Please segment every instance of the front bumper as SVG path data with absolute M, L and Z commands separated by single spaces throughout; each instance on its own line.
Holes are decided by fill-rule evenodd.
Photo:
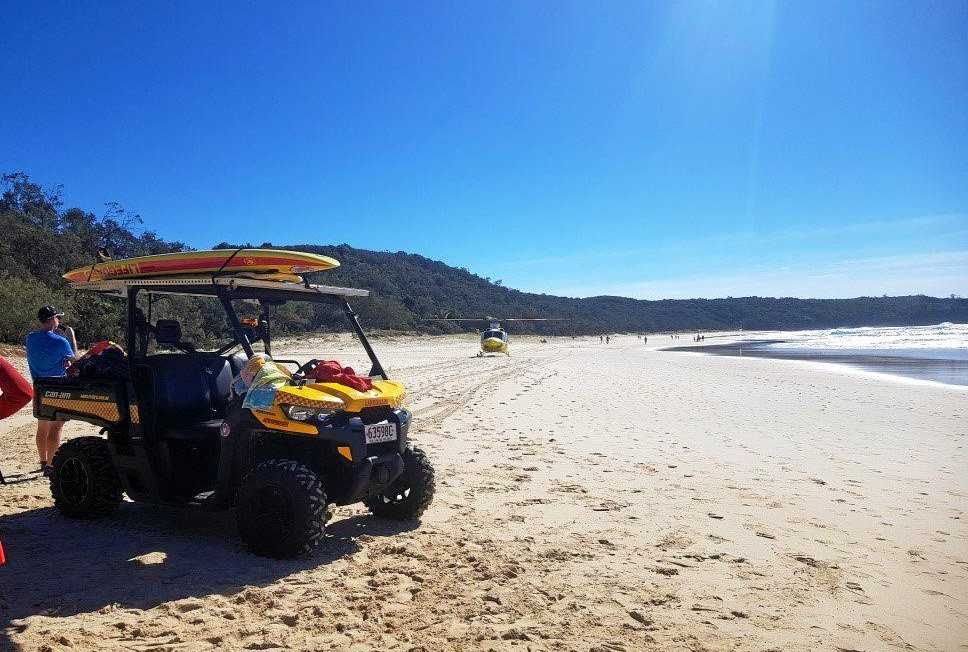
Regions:
M 404 469 L 402 453 L 406 447 L 411 416 L 408 410 L 400 408 L 385 415 L 385 419 L 377 420 L 363 416 L 351 416 L 348 420 L 319 426 L 319 439 L 332 442 L 332 446 L 348 448 L 352 460 L 346 460 L 345 454 L 336 458 L 346 462 L 342 470 L 345 480 L 333 497 L 336 503 L 343 505 L 359 502 L 368 496 L 380 493 L 400 476 Z M 394 423 L 397 427 L 397 440 L 378 444 L 366 444 L 364 430 L 364 425 L 385 422 Z
M 324 423 L 318 425 L 318 439 L 326 441 L 331 441 L 337 446 L 344 446 L 349 448 L 353 462 L 360 461 L 375 454 L 380 455 L 392 452 L 401 453 L 406 447 L 409 428 L 411 421 L 411 415 L 409 411 L 401 407 L 386 414 L 385 418 L 378 420 L 364 416 L 346 415 L 350 418 Z M 381 423 L 385 421 L 392 423 L 397 426 L 398 440 L 379 444 L 366 444 L 364 430 L 364 424 Z
M 391 410 L 366 410 L 360 413 L 337 413 L 325 421 L 311 426 L 319 432 L 294 435 L 290 432 L 268 429 L 251 416 L 253 424 L 259 423 L 259 431 L 276 435 L 289 435 L 291 444 L 299 443 L 307 457 L 319 460 L 320 446 L 329 451 L 325 453 L 326 465 L 322 470 L 330 500 L 339 505 L 357 503 L 368 496 L 378 494 L 398 478 L 404 469 L 402 453 L 407 446 L 411 415 L 407 409 L 399 408 Z M 364 425 L 389 422 L 397 425 L 397 440 L 382 443 L 366 444 Z M 249 468 L 253 461 L 249 458 L 241 461 L 240 468 Z
M 396 452 L 375 456 L 368 457 L 355 467 L 346 494 L 339 498 L 338 504 L 350 504 L 358 502 L 371 495 L 376 495 L 382 492 L 404 472 L 404 463 L 401 454 Z

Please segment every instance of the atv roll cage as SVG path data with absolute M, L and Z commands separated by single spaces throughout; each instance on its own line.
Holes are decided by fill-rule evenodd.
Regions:
M 210 297 L 217 298 L 223 307 L 234 339 L 219 349 L 222 354 L 238 344 L 249 358 L 254 354 L 252 343 L 261 339 L 267 353 L 271 354 L 271 338 L 268 323 L 261 319 L 258 334 L 244 326 L 232 304 L 232 300 L 257 300 L 263 307 L 290 301 L 300 301 L 332 305 L 342 309 L 366 352 L 372 366 L 369 375 L 387 379 L 387 375 L 364 332 L 357 316 L 347 300 L 351 297 L 365 297 L 370 294 L 367 290 L 320 285 L 267 281 L 235 277 L 213 276 L 192 278 L 147 278 L 107 280 L 73 284 L 75 289 L 123 297 L 127 299 L 127 349 L 132 357 L 137 358 L 146 356 L 147 330 L 150 326 L 136 303 L 139 293 Z M 250 334 L 258 335 L 254 341 Z

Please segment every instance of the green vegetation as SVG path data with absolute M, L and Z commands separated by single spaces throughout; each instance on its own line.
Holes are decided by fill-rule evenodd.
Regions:
M 806 329 L 856 326 L 933 324 L 946 321 L 968 323 L 968 299 L 916 296 L 818 300 L 749 297 L 737 298 L 647 301 L 607 296 L 578 299 L 520 292 L 458 268 L 414 254 L 368 251 L 345 246 L 298 245 L 281 247 L 329 255 L 341 261 L 341 268 L 309 276 L 312 282 L 368 288 L 374 295 L 353 304 L 368 328 L 405 331 L 448 332 L 473 329 L 476 325 L 427 321 L 428 317 L 454 316 L 557 317 L 568 321 L 516 324 L 513 331 L 555 334 L 581 334 L 729 329 Z M 60 187 L 45 189 L 20 172 L 4 175 L 0 203 L 0 307 L 0 341 L 18 344 L 35 324 L 36 308 L 49 302 L 65 309 L 83 344 L 102 339 L 122 340 L 123 320 L 119 301 L 72 291 L 60 276 L 66 271 L 95 261 L 98 252 L 106 250 L 115 258 L 185 250 L 184 243 L 164 241 L 151 231 L 139 231 L 142 219 L 111 202 L 102 216 L 77 208 L 63 209 Z M 153 317 L 178 317 L 188 340 L 206 343 L 224 331 L 223 314 L 215 302 L 179 297 L 155 301 Z M 344 328 L 340 315 L 325 307 L 291 303 L 279 309 L 275 319 L 277 333 Z M 222 242 L 221 248 L 243 246 Z M 271 247 L 271 242 L 254 246 Z

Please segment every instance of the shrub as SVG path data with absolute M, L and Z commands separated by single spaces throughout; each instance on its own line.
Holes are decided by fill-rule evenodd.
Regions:
M 64 310 L 69 304 L 68 295 L 63 291 L 53 290 L 36 279 L 12 277 L 5 273 L 0 278 L 0 337 L 0 341 L 22 344 L 28 332 L 38 328 L 37 311 L 43 305 L 52 304 Z

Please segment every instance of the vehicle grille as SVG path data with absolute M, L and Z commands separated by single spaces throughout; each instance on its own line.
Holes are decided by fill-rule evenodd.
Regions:
M 365 408 L 358 414 L 364 424 L 369 424 L 378 423 L 390 419 L 393 412 L 392 408 L 388 406 L 378 406 L 380 407 Z

